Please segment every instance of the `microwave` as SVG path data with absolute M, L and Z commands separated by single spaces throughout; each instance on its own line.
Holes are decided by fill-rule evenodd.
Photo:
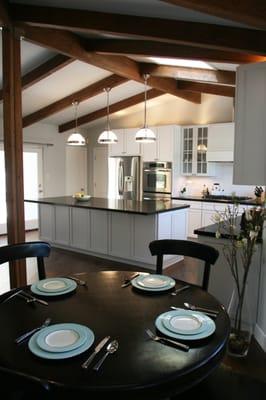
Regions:
M 164 194 L 171 195 L 172 189 L 172 162 L 143 162 L 143 192 L 151 194 Z

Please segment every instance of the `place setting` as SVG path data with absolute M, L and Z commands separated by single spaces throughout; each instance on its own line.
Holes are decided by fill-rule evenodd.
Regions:
M 54 277 L 56 278 L 49 278 L 40 280 L 37 282 L 32 284 L 30 288 L 31 292 L 38 295 L 43 296 L 58 296 L 67 294 L 72 292 L 76 290 L 78 283 L 74 280 L 70 278 L 58 277 Z
M 195 341 L 199 340 L 204 339 L 210 336 L 214 333 L 216 329 L 216 325 L 212 318 L 204 313 L 199 311 L 195 311 L 187 309 L 176 308 L 176 309 L 171 310 L 163 313 L 158 316 L 155 321 L 155 326 L 160 333 L 174 339 L 185 341 Z
M 176 284 L 175 280 L 172 278 L 168 276 L 159 274 L 141 274 L 131 280 L 131 284 L 133 288 L 150 293 L 158 293 L 170 290 L 174 288 Z
M 74 323 L 60 323 L 58 324 L 49 325 L 45 327 L 43 326 L 34 333 L 33 334 L 29 333 L 31 336 L 28 342 L 28 348 L 33 354 L 41 358 L 54 360 L 71 358 L 84 352 L 90 348 L 94 342 L 94 334 L 92 330 L 86 326 Z

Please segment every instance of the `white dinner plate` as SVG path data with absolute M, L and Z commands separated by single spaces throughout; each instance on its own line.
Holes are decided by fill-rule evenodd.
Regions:
M 174 332 L 174 331 L 167 328 L 166 327 L 163 321 L 165 320 L 165 319 L 172 311 L 164 313 L 158 316 L 155 321 L 155 325 L 158 330 L 165 335 L 176 339 L 189 340 L 196 340 L 203 339 L 210 336 L 211 335 L 215 332 L 216 326 L 214 321 L 210 318 L 202 313 L 188 310 L 183 310 L 186 311 L 190 311 L 191 315 L 201 320 L 205 320 L 206 324 L 204 330 L 200 331 L 199 329 L 198 333 L 187 333 L 189 332 L 184 333 Z M 184 329 L 184 324 L 183 327 Z
M 62 323 L 60 324 L 55 324 L 47 327 L 41 330 L 37 336 L 36 341 L 39 347 L 44 350 L 51 352 L 61 352 L 73 350 L 83 345 L 88 338 L 89 334 L 89 329 L 85 326 L 73 323 Z
M 163 326 L 167 329 L 175 333 L 186 335 L 191 335 L 198 334 L 204 331 L 208 326 L 209 317 L 203 316 L 199 313 L 196 313 L 190 310 L 176 310 L 165 313 L 162 319 Z
M 149 275 L 141 275 L 135 278 L 131 281 L 132 286 L 142 290 L 153 291 L 161 291 L 168 290 L 174 287 L 176 283 L 174 279 L 170 277 L 163 275 L 155 274 L 151 274 Z
M 41 295 L 44 296 L 52 296 L 63 295 L 73 291 L 77 288 L 77 284 L 74 280 L 66 278 L 62 278 L 58 277 L 59 278 L 49 278 L 41 280 L 31 285 L 31 291 L 35 294 Z
M 40 332 L 36 332 L 30 339 L 28 343 L 28 347 L 31 352 L 37 356 L 42 358 L 55 360 L 58 359 L 64 359 L 73 357 L 80 354 L 84 352 L 91 347 L 95 339 L 94 334 L 91 329 L 90 329 L 86 327 L 88 331 L 88 336 L 84 343 L 78 347 L 72 350 L 67 351 L 55 352 L 47 351 L 40 348 L 37 342 L 38 334 L 39 336 Z

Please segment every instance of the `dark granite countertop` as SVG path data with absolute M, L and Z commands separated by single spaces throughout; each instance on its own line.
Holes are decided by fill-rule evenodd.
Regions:
M 173 200 L 195 201 L 222 203 L 232 203 L 234 202 L 233 199 L 222 199 L 214 198 L 210 197 L 204 198 L 200 196 L 178 196 L 176 197 L 172 197 Z M 251 198 L 251 199 L 244 200 L 240 198 L 237 202 L 240 204 L 245 205 L 257 205 L 256 200 Z
M 214 223 L 214 224 L 199 228 L 195 230 L 194 229 L 194 234 L 196 234 L 199 236 L 206 236 L 215 238 L 217 229 L 218 228 L 218 224 Z M 236 231 L 236 236 L 240 233 L 240 229 L 241 217 L 239 217 L 237 218 Z M 228 232 L 227 234 L 222 228 L 220 231 L 221 235 L 221 239 L 225 239 L 229 238 Z M 258 243 L 261 243 L 263 239 L 259 238 L 257 240 Z
M 149 215 L 183 209 L 190 207 L 185 204 L 183 205 L 178 203 L 173 200 L 145 200 L 141 201 L 125 200 L 91 197 L 88 201 L 84 202 L 77 201 L 77 200 L 70 196 L 64 196 L 60 197 L 43 198 L 35 199 L 24 199 L 25 202 L 45 204 L 58 205 L 73 207 L 93 209 L 138 214 Z

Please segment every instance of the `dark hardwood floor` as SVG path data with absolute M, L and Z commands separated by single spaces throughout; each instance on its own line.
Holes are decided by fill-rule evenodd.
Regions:
M 233 358 L 226 355 L 222 363 L 216 371 L 203 382 L 189 392 L 177 397 L 176 400 L 194 398 L 200 394 L 204 395 L 205 400 L 235 399 L 246 400 L 266 400 L 266 354 L 257 343 L 255 339 L 253 339 L 249 352 L 246 358 L 242 359 Z M 74 252 L 55 248 L 53 247 L 49 258 L 45 259 L 45 264 L 46 272 L 48 277 L 72 274 L 82 277 L 82 273 L 90 271 L 109 270 L 149 271 L 142 268 L 126 264 L 94 257 Z M 195 265 L 198 261 L 187 258 L 185 260 L 166 269 L 164 273 L 172 276 L 176 278 L 194 283 L 198 283 L 200 278 L 196 271 Z M 38 240 L 38 232 L 29 232 L 27 235 L 27 241 Z M 5 244 L 5 238 L 1 236 L 0 243 L 1 245 Z M 36 399 L 41 400 L 39 394 Z

